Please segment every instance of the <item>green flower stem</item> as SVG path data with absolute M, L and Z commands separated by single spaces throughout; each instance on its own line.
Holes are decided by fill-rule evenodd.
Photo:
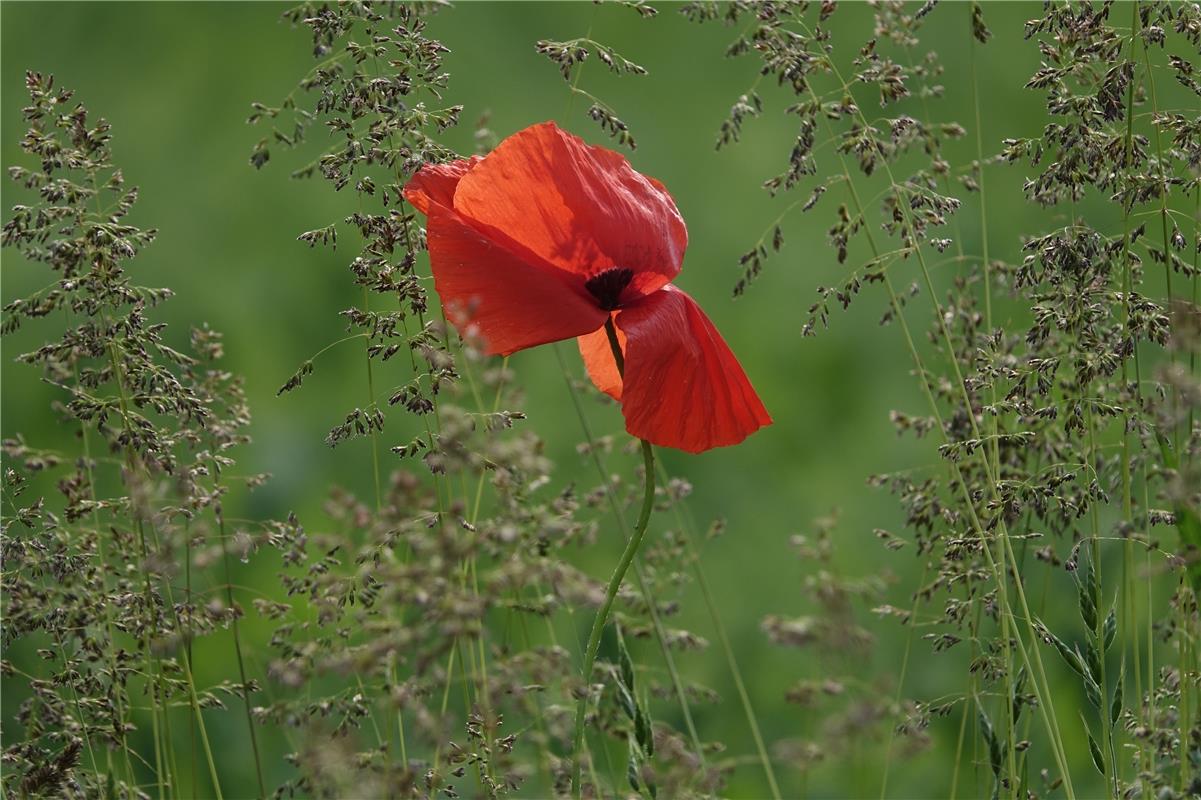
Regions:
M 635 580 L 650 613 L 655 635 L 676 695 L 684 721 L 702 770 L 708 769 L 703 746 L 697 733 L 686 694 L 666 638 L 661 618 L 640 567 L 639 560 L 635 558 L 633 565 Z M 554 350 L 579 422 L 600 481 L 606 488 L 605 494 L 619 528 L 624 531 L 629 527 L 612 487 L 608 485 L 608 474 L 599 456 L 595 438 L 593 437 L 560 347 L 556 346 Z M 656 464 L 657 480 L 664 486 L 668 485 L 668 477 L 660 460 Z M 678 504 L 672 503 L 683 530 L 684 525 Z M 580 656 L 582 661 L 582 647 L 576 646 Z
M 595 618 L 586 648 L 582 672 L 584 689 L 577 708 L 573 749 L 573 790 L 577 798 L 582 797 L 581 774 L 585 720 L 589 695 L 588 688 L 603 632 L 617 594 L 645 536 L 654 502 L 655 486 L 655 463 L 652 445 L 645 440 L 640 440 L 644 463 L 644 494 L 642 507 L 634 530 L 608 583 L 605 598 Z M 624 374 L 624 361 L 611 316 L 606 322 L 605 327 L 619 372 Z
M 620 375 L 624 378 L 624 357 L 611 315 L 605 324 L 605 331 Z

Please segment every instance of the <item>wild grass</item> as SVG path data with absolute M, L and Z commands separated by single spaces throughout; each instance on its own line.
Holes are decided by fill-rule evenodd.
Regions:
M 424 229 L 400 190 L 421 165 L 457 158 L 440 137 L 461 122 L 455 84 L 427 22 L 439 4 L 302 3 L 284 17 L 311 36 L 314 65 L 278 103 L 253 105 L 253 167 L 291 169 L 300 192 L 337 191 L 345 216 L 313 230 L 261 232 L 342 253 L 359 304 L 339 312 L 347 333 L 302 363 L 278 391 L 306 391 L 334 358 L 363 365 L 354 408 L 329 409 L 328 446 L 357 448 L 369 497 L 334 486 L 309 487 L 328 498 L 321 519 L 230 519 L 230 493 L 255 490 L 268 477 L 237 472 L 250 415 L 240 379 L 222 367 L 222 335 L 198 324 L 184 353 L 155 315 L 172 292 L 135 285 L 126 267 L 157 235 L 127 221 L 138 195 L 112 160 L 110 129 L 46 74 L 28 73 L 22 162 L 8 167 L 21 198 L 2 229 L 10 262 L 47 270 L 45 288 L 5 305 L 3 332 L 34 325 L 47 342 L 5 369 L 6 386 L 42 379 L 59 393 L 47 416 L 74 433 L 74 449 L 51 450 L 4 432 L 2 677 L 25 699 L 4 714 L 2 791 L 12 797 L 708 797 L 755 785 L 758 796 L 803 797 L 818 764 L 839 764 L 846 796 L 894 797 L 900 767 L 952 751 L 950 763 L 924 764 L 933 795 L 1008 797 L 1185 797 L 1201 793 L 1201 676 L 1197 592 L 1201 585 L 1201 329 L 1199 260 L 1201 11 L 1187 3 L 1044 4 L 1021 30 L 990 29 L 988 5 L 878 2 L 856 41 L 832 36 L 836 4 L 693 2 L 662 9 L 732 31 L 727 56 L 753 60 L 759 74 L 715 133 L 717 148 L 758 146 L 754 119 L 777 111 L 795 119 L 797 134 L 764 187 L 782 208 L 742 257 L 733 295 L 754 305 L 760 278 L 792 257 L 784 236 L 796 215 L 825 215 L 831 257 L 848 271 L 798 318 L 797 335 L 840 336 L 838 308 L 865 302 L 880 306 L 879 346 L 908 361 L 922 406 L 891 413 L 898 434 L 918 438 L 934 464 L 870 478 L 898 501 L 906 526 L 874 535 L 893 559 L 917 559 L 918 584 L 897 584 L 894 573 L 848 572 L 836 551 L 869 546 L 830 515 L 788 540 L 802 566 L 801 601 L 758 622 L 764 638 L 793 654 L 795 681 L 780 700 L 805 713 L 786 737 L 747 688 L 756 673 L 728 634 L 729 605 L 707 577 L 705 543 L 725 532 L 718 521 L 705 532 L 688 500 L 693 487 L 634 439 L 595 435 L 585 404 L 600 401 L 563 346 L 555 348 L 591 485 L 573 485 L 548 458 L 510 367 L 454 332 L 431 291 Z M 638 82 L 648 71 L 590 29 L 566 41 L 530 40 L 563 74 L 566 125 L 589 124 L 613 146 L 635 150 L 634 133 L 582 72 L 589 59 Z M 1036 48 L 1043 64 L 1021 81 L 1047 112 L 1038 136 L 998 141 L 983 127 L 978 52 L 995 46 Z M 1044 225 L 1009 240 L 989 213 L 1014 176 Z M 954 18 L 970 48 L 968 70 L 945 71 L 923 27 L 935 15 Z M 904 635 L 889 668 L 865 673 L 881 627 L 896 624 Z M 962 680 L 924 697 L 912 676 L 951 660 Z M 950 83 L 973 98 L 967 124 L 942 120 L 940 103 Z M 725 699 L 689 677 L 702 660 L 724 673 L 738 697 Z M 238 585 L 238 562 L 277 564 L 273 586 Z M 239 772 L 222 763 L 215 733 L 236 737 L 249 767 Z M 707 727 L 716 703 L 738 703 L 738 728 Z M 681 604 L 703 605 L 704 630 L 682 629 Z M 651 25 L 658 10 L 640 1 L 592 13 L 636 13 Z M 200 657 L 202 636 L 230 645 L 219 665 Z M 474 136 L 482 155 L 498 139 L 481 119 Z M 619 559 L 613 578 L 580 567 Z

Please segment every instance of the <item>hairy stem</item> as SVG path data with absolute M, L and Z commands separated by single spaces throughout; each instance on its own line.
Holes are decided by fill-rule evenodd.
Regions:
M 573 788 L 577 798 L 582 797 L 581 774 L 585 718 L 588 704 L 590 681 L 602 634 L 617 594 L 645 536 L 654 502 L 655 486 L 655 463 L 653 446 L 645 440 L 640 440 L 644 465 L 644 494 L 642 507 L 636 524 L 607 587 L 605 598 L 595 618 L 586 647 L 582 672 L 584 687 L 577 708 L 573 749 Z M 605 326 L 619 372 L 624 372 L 624 362 L 611 316 Z
M 689 702 L 673 656 L 667 642 L 659 611 L 646 582 L 638 560 L 634 560 L 633 566 L 636 582 L 650 613 L 656 639 L 659 646 L 691 740 L 702 769 L 708 769 L 702 746 L 693 718 Z M 599 478 L 606 489 L 605 493 L 615 519 L 623 531 L 629 527 L 625 516 L 609 483 L 607 474 L 575 388 L 560 349 L 557 345 L 554 349 L 579 421 Z M 663 486 L 667 483 L 661 462 L 657 462 L 658 474 Z

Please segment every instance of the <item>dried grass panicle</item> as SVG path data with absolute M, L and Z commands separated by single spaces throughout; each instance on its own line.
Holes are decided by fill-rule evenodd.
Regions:
M 1195 333 L 1187 322 L 1198 308 L 1195 248 L 1178 221 L 1192 217 L 1196 239 L 1197 128 L 1189 113 L 1162 106 L 1168 96 L 1195 105 L 1197 90 L 1188 59 L 1175 54 L 1197 48 L 1197 7 L 1164 3 L 1048 5 L 1023 31 L 1044 60 L 1026 86 L 1046 97 L 1047 122 L 1040 137 L 993 143 L 976 131 L 977 157 L 964 168 L 943 155 L 945 144 L 969 132 L 962 124 L 933 121 L 942 72 L 936 54 L 920 50 L 925 17 L 959 13 L 977 48 L 994 39 L 981 3 L 955 8 L 883 2 L 874 5 L 875 29 L 846 72 L 830 31 L 836 4 L 687 4 L 689 18 L 745 25 L 727 55 L 758 57 L 762 73 L 796 98 L 786 111 L 801 118 L 785 171 L 764 184 L 772 195 L 802 192 L 743 257 L 735 295 L 746 294 L 783 243 L 782 222 L 796 207 L 808 212 L 833 191 L 844 195 L 829 232 L 838 262 L 866 250 L 859 265 L 835 288 L 821 288 L 802 333 L 830 324 L 832 300 L 846 308 L 868 283 L 882 284 L 887 303 L 881 322 L 899 328 L 928 402 L 925 408 L 892 413 L 898 432 L 935 436 L 949 469 L 878 477 L 872 483 L 892 489 L 902 503 L 909 529 L 906 537 L 883 531 L 886 547 L 921 557 L 929 580 L 912 592 L 912 609 L 882 609 L 911 630 L 920 619 L 934 654 L 971 650 L 965 689 L 950 701 L 961 708 L 960 754 L 976 739 L 987 752 L 997 794 L 1074 790 L 1062 747 L 1064 716 L 1049 714 L 1050 686 L 1040 651 L 1060 654 L 1084 686 L 1087 735 L 1093 759 L 1112 795 L 1188 791 L 1197 720 L 1179 718 L 1175 734 L 1151 732 L 1163 724 L 1159 703 L 1189 702 L 1186 694 L 1165 694 L 1151 666 L 1163 657 L 1196 667 L 1196 620 L 1177 616 L 1180 601 L 1173 601 L 1171 633 L 1153 645 L 1167 586 L 1190 598 L 1198 587 L 1199 495 L 1181 488 L 1180 475 L 1197 476 Z M 1026 199 L 1054 210 L 1061 225 L 989 247 L 988 172 L 1027 169 Z M 1049 570 L 1050 592 L 1067 592 L 1080 606 L 1084 630 L 1055 635 L 1039 620 L 1044 606 L 1028 604 L 1026 585 Z M 771 617 L 763 626 L 772 639 L 809 645 L 822 630 L 820 619 Z M 723 126 L 719 143 L 745 138 L 744 119 L 764 113 L 767 103 L 753 90 Z M 1119 225 L 1097 230 L 1075 207 L 1093 194 L 1114 204 Z M 1042 786 L 1026 776 L 1033 735 L 1038 750 L 1055 756 Z M 926 727 L 908 714 L 898 721 L 897 733 L 908 738 Z M 961 240 L 976 225 L 982 252 L 968 251 Z M 954 279 L 935 280 L 930 273 L 945 263 L 955 265 Z M 1168 93 L 1164 83 L 1169 74 L 1191 94 Z M 819 160 L 818 145 L 828 135 L 836 153 Z M 925 327 L 916 321 L 923 297 L 933 317 Z M 801 747 L 788 751 L 805 764 L 817 756 Z M 1176 750 L 1149 743 L 1175 736 Z M 1041 713 L 1044 725 L 1025 723 Z
M 46 332 L 48 343 L 19 357 L 60 393 L 52 408 L 61 424 L 76 431 L 74 450 L 50 451 L 17 436 L 4 440 L 4 487 L 13 512 L 4 516 L 3 536 L 5 647 L 30 640 L 45 643 L 43 673 L 19 676 L 11 662 L 4 662 L 6 678 L 27 680 L 30 693 L 17 715 L 24 732 L 5 743 L 4 786 L 12 793 L 138 796 L 142 780 L 132 764 L 147 757 L 131 753 L 130 732 L 153 726 L 157 753 L 168 709 L 224 707 L 228 696 L 240 705 L 258 686 L 235 675 L 213 686 L 196 686 L 189 662 L 193 640 L 236 624 L 241 608 L 205 600 L 195 591 L 219 578 L 192 574 L 192 557 L 201 549 L 225 550 L 231 543 L 219 535 L 222 498 L 232 483 L 259 484 L 261 475 L 221 482 L 250 420 L 239 379 L 220 368 L 221 335 L 202 326 L 181 338 L 153 319 L 155 306 L 171 297 L 171 291 L 137 285 L 125 265 L 153 242 L 156 233 L 125 222 L 139 194 L 111 162 L 110 128 L 46 75 L 30 72 L 25 79 L 31 102 L 23 112 L 29 128 L 21 143 L 28 160 L 8 173 L 32 198 L 16 207 L 3 228 L 3 244 L 50 271 L 48 286 L 5 307 L 5 333 L 30 324 Z M 156 782 L 168 780 L 168 765 L 153 761 Z

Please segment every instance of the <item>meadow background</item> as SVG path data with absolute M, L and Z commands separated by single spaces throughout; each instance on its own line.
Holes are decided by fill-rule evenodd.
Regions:
M 757 89 L 768 106 L 762 117 L 746 122 L 741 143 L 714 151 L 715 136 L 732 103 L 756 82 L 757 61 L 723 57 L 736 31 L 719 25 L 693 26 L 665 2 L 651 21 L 618 6 L 562 3 L 462 3 L 433 17 L 428 34 L 448 45 L 449 102 L 464 104 L 463 123 L 443 136 L 447 147 L 471 153 L 477 118 L 500 137 L 548 118 L 594 143 L 610 144 L 534 43 L 590 34 L 646 67 L 650 75 L 617 79 L 589 60 L 580 84 L 618 109 L 638 139 L 632 165 L 666 183 L 689 225 L 690 246 L 678 284 L 696 297 L 726 337 L 776 421 L 741 445 L 696 456 L 663 451 L 669 470 L 694 484 L 690 505 L 699 520 L 727 519 L 728 533 L 705 545 L 703 559 L 768 741 L 813 732 L 813 713 L 783 701 L 787 686 L 822 669 L 804 650 L 777 648 L 759 629 L 764 615 L 805 613 L 804 566 L 789 546 L 789 536 L 813 530 L 812 520 L 837 513 L 835 566 L 848 574 L 894 578 L 886 601 L 907 608 L 923 569 L 912 548 L 889 553 L 872 532 L 878 527 L 904 534 L 903 514 L 893 496 L 867 485 L 869 475 L 937 464 L 934 441 L 897 437 L 888 412 L 924 409 L 899 332 L 878 323 L 887 301 L 875 287 L 816 337 L 800 336 L 816 287 L 834 285 L 846 272 L 825 242 L 835 205 L 789 215 L 783 224 L 786 245 L 742 298 L 731 299 L 739 260 L 793 198 L 772 199 L 759 184 L 782 169 L 796 123 L 781 111 L 789 99 L 765 80 Z M 163 310 L 172 337 L 185 342 L 188 326 L 204 322 L 225 333 L 226 368 L 245 376 L 254 442 L 238 454 L 239 472 L 271 472 L 267 485 L 231 499 L 230 517 L 280 518 L 292 511 L 319 529 L 324 496 L 313 487 L 340 485 L 367 494 L 363 438 L 331 450 L 322 439 L 345 409 L 361 403 L 362 359 L 348 350 L 326 353 L 304 390 L 277 398 L 276 391 L 300 362 L 345 333 L 338 313 L 357 298 L 344 266 L 356 248 L 353 230 L 337 250 L 307 247 L 294 237 L 354 211 L 354 194 L 288 176 L 327 140 L 318 129 L 302 153 L 277 152 L 260 172 L 247 163 L 251 147 L 265 133 L 244 124 L 252 102 L 284 96 L 312 63 L 309 35 L 279 21 L 282 5 L 270 3 L 4 3 L 0 7 L 0 145 L 5 166 L 20 162 L 24 70 L 48 71 L 114 126 L 114 160 L 143 194 L 130 222 L 160 229 L 158 241 L 130 266 L 137 282 L 171 287 L 178 297 Z M 994 42 L 977 50 L 984 149 L 995 153 L 1004 138 L 1037 134 L 1045 118 L 1042 93 L 1022 88 L 1040 58 L 1020 29 L 1038 3 L 987 4 Z M 593 479 L 592 465 L 576 452 L 581 433 L 552 350 L 542 347 L 511 358 L 530 426 L 543 437 L 561 481 Z M 57 392 L 12 358 L 43 341 L 37 325 L 4 340 L 2 427 L 47 447 L 67 446 L 71 436 L 47 410 Z M 944 98 L 931 103 L 929 117 L 972 127 L 967 5 L 947 3 L 927 19 L 921 49 L 936 49 L 946 68 Z M 1048 212 L 1025 202 L 1020 190 L 1023 166 L 990 169 L 989 212 L 994 256 L 1017 261 L 1020 233 L 1049 228 Z M 680 659 L 684 676 L 717 689 L 724 702 L 696 707 L 697 723 L 737 750 L 752 751 L 724 662 L 712 649 Z M 931 727 L 932 747 L 911 759 L 894 757 L 889 796 L 914 797 L 943 792 L 960 722 L 957 713 Z M 849 758 L 816 766 L 805 787 L 815 797 L 877 796 L 886 741 L 857 741 Z M 905 629 L 863 611 L 859 619 L 878 639 L 869 659 L 845 667 L 893 694 L 906 639 Z M 930 657 L 930 645 L 917 639 L 904 697 L 934 697 L 964 686 L 965 652 Z M 224 784 L 250 785 L 240 712 L 208 715 Z M 45 283 L 44 274 L 5 252 L 2 294 L 5 303 Z M 198 683 L 228 674 L 229 645 L 220 634 L 197 643 Z M 848 3 L 831 23 L 835 41 L 861 42 L 870 28 L 870 9 Z M 272 556 L 238 566 L 237 583 L 267 590 L 276 584 Z M 978 248 L 978 214 L 970 195 L 950 232 L 971 252 Z M 728 795 L 754 798 L 766 794 L 760 771 L 750 762 L 731 777 Z M 1083 781 L 1093 780 L 1081 728 L 1064 724 L 1068 754 Z M 580 560 L 598 578 L 606 575 L 621 546 L 617 535 Z M 267 734 L 263 741 L 272 785 L 290 771 L 281 759 L 288 746 Z M 595 403 L 587 410 L 597 433 L 622 433 L 615 408 Z M 684 605 L 679 625 L 712 636 L 696 597 Z M 982 762 L 969 774 L 966 794 L 986 795 L 992 778 Z M 19 686 L 6 681 L 2 698 L 5 731 L 22 697 Z M 386 444 L 412 438 L 400 414 L 385 434 Z M 245 623 L 247 641 L 262 641 L 268 629 L 251 615 Z M 946 146 L 965 163 L 975 148 L 970 137 Z M 1053 678 L 1073 697 L 1081 690 L 1056 663 Z M 18 648 L 5 657 L 36 671 L 36 656 Z M 1079 210 L 1106 218 L 1114 211 L 1090 197 Z M 1047 616 L 1070 627 L 1075 610 L 1066 604 Z M 796 773 L 782 772 L 787 797 L 802 791 Z M 824 172 L 837 168 L 829 146 L 818 154 Z M 909 305 L 914 320 L 927 318 L 924 297 Z M 848 267 L 866 257 L 854 246 Z

